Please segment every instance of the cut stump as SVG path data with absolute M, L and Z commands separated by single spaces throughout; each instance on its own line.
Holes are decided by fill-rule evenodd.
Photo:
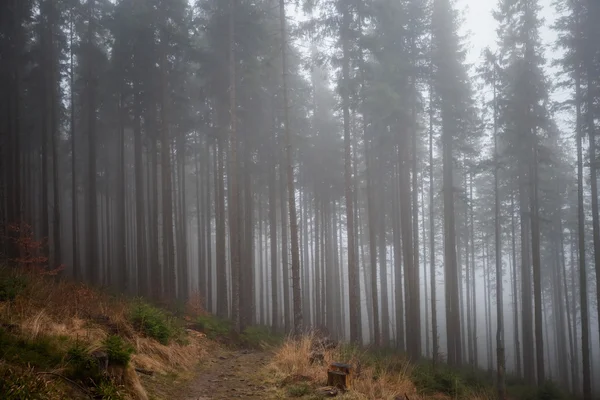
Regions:
M 327 385 L 339 388 L 343 390 L 349 389 L 351 385 L 351 381 L 352 369 L 351 365 L 340 363 L 332 363 L 329 367 L 327 374 L 328 374 L 328 381 Z

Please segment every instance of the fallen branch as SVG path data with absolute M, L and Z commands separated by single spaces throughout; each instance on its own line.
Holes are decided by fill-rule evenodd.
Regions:
M 85 388 L 74 381 L 64 376 L 57 373 L 49 372 L 38 372 L 35 374 L 40 375 L 49 375 L 57 377 L 62 379 L 66 382 L 70 384 L 81 391 L 85 394 L 91 399 L 94 399 L 93 395 Z
M 142 369 L 143 368 L 135 368 L 135 371 L 145 375 L 152 376 L 154 375 L 154 371 Z

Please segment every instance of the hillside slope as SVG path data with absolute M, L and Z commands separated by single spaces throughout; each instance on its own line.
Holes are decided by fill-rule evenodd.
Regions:
M 178 316 L 140 300 L 115 296 L 84 285 L 59 279 L 51 273 L 26 273 L 10 268 L 0 268 L 0 398 L 8 400 L 100 399 L 115 400 L 196 400 L 244 398 L 248 399 L 323 398 L 329 364 L 333 362 L 350 363 L 354 369 L 351 389 L 345 393 L 337 392 L 337 398 L 402 400 L 439 399 L 483 400 L 496 398 L 492 381 L 479 371 L 458 372 L 440 365 L 435 370 L 427 363 L 412 365 L 395 352 L 359 348 L 331 342 L 311 333 L 297 340 L 274 337 L 265 329 L 251 326 L 238 336 L 231 336 L 229 324 L 204 312 L 197 301 L 191 301 Z M 565 398 L 551 386 L 535 389 L 513 385 L 510 389 L 514 400 L 556 400 Z

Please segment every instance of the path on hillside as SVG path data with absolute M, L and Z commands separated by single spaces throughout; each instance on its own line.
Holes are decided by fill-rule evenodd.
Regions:
M 244 399 L 269 399 L 278 398 L 275 394 L 275 389 L 267 382 L 265 369 L 272 355 L 266 352 L 249 350 L 232 351 L 228 350 L 220 350 L 210 354 L 208 358 L 202 362 L 201 370 L 186 389 L 181 400 L 219 400 L 239 398 Z

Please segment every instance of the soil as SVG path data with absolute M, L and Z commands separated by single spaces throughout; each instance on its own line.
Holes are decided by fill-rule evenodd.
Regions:
M 219 350 L 212 353 L 203 363 L 199 372 L 183 391 L 183 395 L 174 398 L 178 400 L 206 400 L 229 399 L 275 399 L 279 398 L 276 387 L 270 383 L 272 379 L 266 370 L 267 364 L 272 356 L 269 352 L 250 350 Z

